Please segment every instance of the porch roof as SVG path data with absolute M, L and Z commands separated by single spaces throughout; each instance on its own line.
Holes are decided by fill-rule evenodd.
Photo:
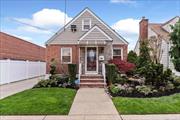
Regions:
M 95 42 L 96 43 L 103 43 L 103 44 L 107 41 L 112 41 L 112 38 L 99 27 L 96 25 L 93 27 L 83 35 L 80 37 L 79 42 L 80 43 L 85 41 L 85 43 L 89 43 L 87 42 L 91 43 L 89 42 L 93 43 Z

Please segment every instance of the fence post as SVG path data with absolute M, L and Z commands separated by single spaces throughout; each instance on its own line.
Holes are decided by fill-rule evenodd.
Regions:
M 26 60 L 26 79 L 30 78 L 29 77 L 29 60 Z
M 10 66 L 11 62 L 10 64 L 11 60 L 9 59 L 7 59 L 7 83 L 8 83 L 12 82 L 10 80 Z

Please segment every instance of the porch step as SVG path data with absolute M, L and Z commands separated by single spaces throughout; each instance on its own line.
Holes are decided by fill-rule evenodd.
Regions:
M 80 82 L 80 87 L 95 87 L 102 88 L 107 84 L 104 84 L 103 76 L 101 75 L 92 75 L 94 74 L 90 75 L 89 74 L 87 75 L 81 75 Z
M 80 83 L 80 87 L 82 88 L 86 87 L 93 88 L 103 88 L 104 87 L 104 83 L 91 83 L 93 82 L 89 83 L 88 82 L 86 83 Z
M 81 79 L 85 79 L 83 78 L 88 79 L 103 79 L 103 76 L 101 75 L 81 75 Z
M 102 83 L 105 81 L 102 79 L 94 78 L 92 79 L 86 78 L 87 79 L 83 78 L 82 80 L 81 78 L 81 83 L 90 83 L 88 82 L 93 83 L 98 83 L 96 82 Z

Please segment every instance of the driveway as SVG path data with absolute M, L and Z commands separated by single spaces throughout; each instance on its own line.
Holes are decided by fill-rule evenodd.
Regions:
M 32 88 L 39 80 L 43 78 L 44 77 L 37 77 L 35 78 L 29 79 L 21 81 L 11 83 L 2 85 L 0 87 L 0 99 L 1 99 L 14 94 L 25 90 L 28 89 Z

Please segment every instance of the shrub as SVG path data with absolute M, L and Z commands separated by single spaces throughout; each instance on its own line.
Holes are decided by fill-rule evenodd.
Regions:
M 76 77 L 77 69 L 77 65 L 75 64 L 68 64 L 68 69 L 70 81 L 71 84 L 75 84 Z
M 180 77 L 177 76 L 175 77 L 173 82 L 175 86 L 180 86 Z
M 116 71 L 115 70 L 115 65 L 113 64 L 106 64 L 106 74 L 109 86 L 110 85 L 111 85 L 115 78 Z
M 112 81 L 113 85 L 115 83 L 125 84 L 128 80 L 127 77 L 123 76 L 120 75 L 122 74 L 116 74 L 114 80 Z
M 50 64 L 50 75 L 51 73 L 50 79 L 54 78 L 53 77 L 54 74 L 55 76 L 56 72 L 56 62 L 54 58 L 52 58 Z
M 117 86 L 111 85 L 110 88 L 111 93 L 115 94 L 119 94 L 118 93 L 120 90 Z
M 121 73 L 124 73 L 134 70 L 135 66 L 135 64 L 124 61 L 118 58 L 117 58 L 110 60 L 109 63 L 115 64 L 118 69 Z
M 136 53 L 131 50 L 128 54 L 127 61 L 131 63 L 137 64 L 137 62 L 138 58 Z
M 61 87 L 74 88 L 74 84 L 73 86 L 69 81 L 69 77 L 67 76 L 63 76 L 56 74 L 54 76 L 53 74 L 53 79 L 43 80 L 39 81 L 34 87 L 34 88 L 49 87 Z
M 146 96 L 147 95 L 151 94 L 152 92 L 152 91 L 151 87 L 143 85 L 141 86 L 136 86 L 136 88 L 137 92 L 138 92 Z
M 174 86 L 175 85 L 170 82 L 168 82 L 165 88 L 165 90 L 168 90 L 169 91 L 175 88 Z
M 49 80 L 42 80 L 37 83 L 34 87 L 35 88 L 48 87 L 58 87 L 57 81 L 56 80 L 52 80 L 48 79 Z

